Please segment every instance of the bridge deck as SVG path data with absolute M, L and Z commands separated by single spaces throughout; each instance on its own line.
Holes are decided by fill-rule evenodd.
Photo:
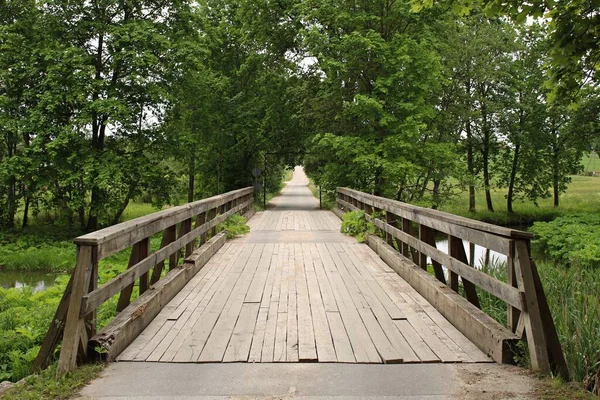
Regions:
M 339 233 L 340 221 L 332 212 L 315 210 L 317 203 L 306 186 L 307 180 L 302 170 L 297 168 L 293 179 L 274 202 L 274 208 L 255 215 L 250 221 L 251 233 L 242 238 L 229 241 L 163 310 L 147 328 L 119 357 L 119 361 L 196 362 L 292 362 L 305 361 L 359 363 L 428 362 L 491 362 L 489 358 L 457 330 L 437 311 L 378 257 L 369 247 Z

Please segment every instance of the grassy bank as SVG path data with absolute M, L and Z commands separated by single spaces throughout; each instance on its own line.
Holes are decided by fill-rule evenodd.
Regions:
M 323 190 L 322 189 L 321 196 L 321 209 L 331 210 L 335 205 L 335 193 Z M 315 198 L 319 199 L 319 187 L 315 185 L 312 179 L 309 178 L 309 183 L 308 187 L 311 192 Z
M 28 271 L 41 271 L 67 273 L 71 271 L 75 263 L 75 247 L 72 242 L 74 238 L 83 233 L 79 228 L 55 224 L 51 224 L 44 221 L 34 219 L 31 225 L 20 231 L 0 231 L 0 270 L 27 272 Z M 124 221 L 140 217 L 158 211 L 152 204 L 131 202 L 124 213 L 121 220 Z
M 477 212 L 471 214 L 468 210 L 468 192 L 462 192 L 455 198 L 442 205 L 440 210 L 500 225 L 529 225 L 535 221 L 549 221 L 559 216 L 575 213 L 600 213 L 600 177 L 578 176 L 572 176 L 572 181 L 566 192 L 560 196 L 560 203 L 558 208 L 553 208 L 553 198 L 540 199 L 537 206 L 529 201 L 515 201 L 513 205 L 514 214 L 507 213 L 506 204 L 507 189 L 496 189 L 492 191 L 492 199 L 495 212 L 486 211 L 485 194 L 483 190 L 476 190 L 476 204 Z

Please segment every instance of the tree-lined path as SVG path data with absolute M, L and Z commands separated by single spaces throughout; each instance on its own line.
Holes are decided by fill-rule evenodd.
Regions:
M 296 362 L 308 361 L 349 363 L 486 362 L 492 361 L 466 338 L 369 248 L 340 233 L 340 220 L 331 211 L 321 211 L 307 187 L 308 180 L 302 169 L 297 166 L 293 178 L 267 211 L 256 214 L 250 221 L 251 232 L 247 236 L 226 243 L 205 266 L 162 311 L 139 337 L 119 356 L 118 361 L 201 362 Z

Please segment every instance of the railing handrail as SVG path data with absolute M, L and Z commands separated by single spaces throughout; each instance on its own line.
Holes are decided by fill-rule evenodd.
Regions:
M 379 231 L 385 234 L 385 240 L 369 236 L 369 245 L 374 246 L 396 265 L 395 271 L 419 286 L 421 295 L 434 302 L 444 298 L 449 300 L 440 307 L 445 317 L 456 321 L 463 334 L 477 342 L 480 347 L 495 354 L 495 361 L 504 361 L 505 348 L 502 340 L 498 341 L 496 333 L 501 332 L 500 336 L 520 338 L 527 337 L 532 368 L 549 375 L 552 364 L 561 376 L 569 377 L 560 344 L 535 263 L 531 260 L 530 241 L 533 235 L 527 232 L 502 227 L 439 211 L 412 205 L 347 188 L 339 187 L 337 191 L 337 205 L 342 210 L 364 210 L 366 219 L 375 225 Z M 468 259 L 463 240 L 498 252 L 507 256 L 507 282 L 474 267 L 474 263 Z M 507 328 L 480 311 L 478 287 L 507 303 Z M 448 235 L 448 253 L 437 249 L 435 238 L 436 231 Z M 471 326 L 459 318 L 466 318 L 483 330 L 482 337 L 471 331 Z M 430 258 L 435 278 L 427 273 Z M 459 308 L 465 311 L 457 317 L 452 311 Z M 464 298 L 459 289 L 459 279 L 462 279 Z M 372 214 L 385 211 L 380 217 Z M 462 309 L 457 304 L 469 306 Z M 414 227 L 415 222 L 418 227 L 418 233 Z
M 344 187 L 337 187 L 338 192 L 352 195 L 367 196 L 381 203 L 390 205 L 411 213 L 417 218 L 419 215 L 436 218 L 437 220 L 480 231 L 487 232 L 492 234 L 509 238 L 530 239 L 534 237 L 532 233 L 491 224 L 441 211 L 413 205 L 390 199 L 362 192 L 352 189 Z
M 74 239 L 74 243 L 78 245 L 95 246 L 102 246 L 98 253 L 99 260 L 129 247 L 143 238 L 151 236 L 166 229 L 170 226 L 177 224 L 203 212 L 222 205 L 236 198 L 253 192 L 252 186 L 219 195 L 163 210 L 80 236 Z
M 110 335 L 120 336 L 116 352 L 130 342 L 206 262 L 225 241 L 225 234 L 217 234 L 217 226 L 233 214 L 251 215 L 253 211 L 253 187 L 248 187 L 197 201 L 160 211 L 78 237 L 74 241 L 77 246 L 76 265 L 35 362 L 37 369 L 47 366 L 62 335 L 63 339 L 57 370 L 58 375 L 73 370 L 78 360 L 87 358 L 87 341 L 106 335 L 105 331 L 96 334 L 96 309 L 115 295 L 119 294 L 117 305 L 118 316 L 103 329 L 117 329 L 120 333 L 109 333 L 109 341 L 118 340 Z M 99 261 L 126 248 L 131 248 L 127 269 L 98 288 Z M 130 307 L 135 281 L 139 281 L 139 306 Z M 150 249 L 150 239 L 159 232 L 163 233 L 160 249 Z M 162 273 L 168 258 L 169 271 L 166 275 Z M 185 262 L 179 264 L 181 257 Z

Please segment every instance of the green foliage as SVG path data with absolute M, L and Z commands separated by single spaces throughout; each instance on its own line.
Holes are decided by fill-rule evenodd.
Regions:
M 226 219 L 223 223 L 219 225 L 219 230 L 225 230 L 227 234 L 227 238 L 230 239 L 246 234 L 250 231 L 250 227 L 246 223 L 246 218 L 238 214 L 234 214 Z
M 377 228 L 373 224 L 367 221 L 365 212 L 361 210 L 355 210 L 344 214 L 342 219 L 341 232 L 347 235 L 355 237 L 358 242 L 365 242 L 369 234 L 375 234 Z
M 560 263 L 547 261 L 538 264 L 538 270 L 557 330 L 569 371 L 573 379 L 584 384 L 587 390 L 591 391 L 600 389 L 597 385 L 595 379 L 600 369 L 600 296 L 600 277 L 597 270 L 578 265 L 567 268 Z M 480 303 L 483 311 L 505 326 L 507 322 L 507 304 L 481 289 L 477 288 Z M 487 265 L 482 266 L 482 271 L 501 281 L 506 282 L 506 263 L 494 261 Z M 525 342 L 516 349 L 518 364 L 525 366 L 529 365 L 528 351 Z
M 96 377 L 104 368 L 106 364 L 89 364 L 80 366 L 73 372 L 56 379 L 56 365 L 52 365 L 47 369 L 38 374 L 29 376 L 23 384 L 16 385 L 4 394 L 2 398 L 6 400 L 65 400 L 71 398 L 84 386 Z
M 4 289 L 0 287 L 0 380 L 6 380 L 17 381 L 32 373 L 32 363 L 37 354 L 39 347 L 62 295 L 68 278 L 66 276 L 59 279 L 54 286 L 38 293 L 33 293 L 32 289 L 27 287 L 20 289 Z
M 573 379 L 584 384 L 587 390 L 600 392 L 597 379 L 600 368 L 600 277 L 598 270 L 577 266 L 565 267 L 559 263 L 543 262 L 538 265 L 539 272 L 550 307 L 569 369 Z
M 569 266 L 600 267 L 600 214 L 575 214 L 557 218 L 550 222 L 536 222 L 530 230 L 537 236 L 534 242 L 536 250 L 547 257 L 558 262 Z

